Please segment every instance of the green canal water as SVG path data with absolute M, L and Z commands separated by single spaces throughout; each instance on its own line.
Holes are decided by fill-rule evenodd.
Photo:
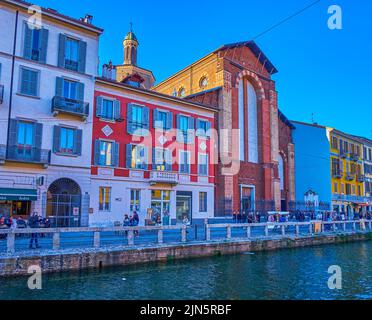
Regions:
M 42 290 L 32 291 L 27 288 L 27 278 L 0 279 L 0 299 L 66 299 L 70 300 L 89 299 L 224 299 L 372 299 L 372 241 L 346 244 L 312 247 L 271 252 L 249 253 L 232 256 L 222 256 L 204 259 L 198 259 L 106 269 L 99 271 L 55 274 L 43 276 Z M 327 283 L 329 276 L 328 269 L 332 264 L 342 267 L 342 290 L 329 290 Z

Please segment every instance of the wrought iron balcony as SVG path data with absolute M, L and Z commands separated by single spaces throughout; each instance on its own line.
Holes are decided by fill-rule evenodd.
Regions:
M 345 201 L 357 203 L 365 203 L 370 201 L 370 198 L 362 196 L 348 195 L 333 194 L 332 196 L 332 200 L 335 201 Z
M 345 180 L 349 181 L 353 181 L 355 179 L 356 175 L 353 173 L 348 173 L 350 172 L 346 173 Z
M 333 170 L 332 175 L 332 176 L 334 179 L 338 179 L 342 178 L 343 174 L 344 173 L 340 170 Z
M 365 182 L 365 176 L 362 174 L 358 174 L 357 177 L 357 181 L 361 183 L 364 182 Z
M 70 114 L 82 117 L 84 121 L 89 115 L 89 103 L 83 102 L 84 101 L 75 100 L 57 96 L 55 96 L 52 101 L 52 112 L 54 116 L 57 116 L 60 112 L 63 113 Z
M 3 102 L 4 94 L 4 85 L 1 85 L 0 83 L 0 104 L 4 103 Z
M 340 157 L 343 159 L 347 158 L 347 152 L 343 150 L 341 150 L 340 153 Z
M 28 163 L 40 164 L 46 167 L 50 164 L 51 156 L 51 151 L 32 146 L 20 145 L 13 145 L 7 147 L 7 154 L 5 154 L 4 159 L 10 161 Z M 0 155 L 3 155 L 4 153 L 5 146 L 1 146 L 2 152 L 1 150 Z
M 359 161 L 359 155 L 356 153 L 350 153 L 350 159 L 353 161 Z
M 152 184 L 157 183 L 161 183 L 178 184 L 179 180 L 179 178 L 177 173 L 162 171 L 152 171 L 150 174 L 150 183 Z

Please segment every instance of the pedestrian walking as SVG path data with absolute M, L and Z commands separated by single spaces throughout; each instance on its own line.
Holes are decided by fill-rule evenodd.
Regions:
M 29 227 L 35 229 L 39 228 L 39 218 L 36 212 L 32 216 L 30 216 L 28 223 Z M 34 248 L 33 244 L 35 243 L 35 248 L 39 249 L 40 247 L 38 241 L 38 235 L 37 233 L 33 233 L 32 232 L 29 246 L 30 250 Z

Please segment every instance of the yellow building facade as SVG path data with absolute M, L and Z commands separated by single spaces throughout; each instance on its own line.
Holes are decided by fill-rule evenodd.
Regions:
M 366 205 L 364 185 L 365 179 L 363 161 L 363 145 L 355 138 L 340 131 L 333 129 L 329 131 L 331 171 L 332 191 L 332 203 L 334 211 L 343 212 L 350 216 L 362 212 Z

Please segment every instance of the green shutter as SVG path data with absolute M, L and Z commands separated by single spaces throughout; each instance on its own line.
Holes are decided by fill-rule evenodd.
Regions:
M 99 119 L 102 115 L 102 111 L 103 99 L 101 96 L 97 96 L 96 101 L 96 115 Z
M 180 129 L 180 117 L 181 117 L 180 115 L 176 115 L 176 130 L 177 128 L 176 136 L 177 142 L 184 143 L 185 141 L 184 136 L 181 130 Z
M 39 123 L 35 123 L 35 135 L 34 146 L 37 148 L 41 148 L 42 144 L 42 138 L 43 124 Z
M 207 130 L 206 135 L 209 137 L 211 137 L 212 133 L 211 132 L 211 125 L 210 121 L 207 121 L 206 130 Z
M 113 166 L 118 167 L 119 167 L 119 152 L 120 148 L 119 143 L 114 143 L 113 146 Z
M 29 95 L 30 93 L 29 87 L 30 77 L 30 70 L 22 68 L 21 69 L 21 77 L 20 82 L 21 80 L 20 92 L 23 94 Z
M 131 168 L 132 156 L 132 146 L 131 144 L 127 144 L 126 147 L 126 168 Z
M 30 91 L 30 95 L 34 96 L 38 96 L 38 87 L 39 73 L 35 71 L 30 71 L 30 85 L 29 89 Z
M 40 36 L 39 61 L 42 63 L 46 63 L 47 52 L 48 42 L 49 31 L 46 29 L 42 28 L 40 31 Z
M 149 108 L 147 107 L 143 107 L 142 118 L 142 122 L 143 126 L 142 131 L 142 136 L 148 136 L 149 134 L 150 123 L 149 122 Z
M 75 155 L 81 156 L 82 154 L 82 130 L 78 129 L 76 129 L 74 135 L 74 151 Z
M 157 164 L 156 159 L 157 161 L 156 156 L 156 149 L 154 146 L 152 149 L 152 170 L 155 170 L 155 168 Z
M 84 87 L 85 89 L 84 83 L 78 82 L 77 85 L 77 100 L 82 101 L 84 101 Z
M 166 129 L 169 130 L 173 128 L 173 114 L 172 112 L 168 112 L 167 115 L 167 120 Z
M 156 109 L 154 109 L 153 112 L 153 127 L 155 128 L 159 128 L 159 126 L 157 126 L 157 121 L 159 121 L 159 111 Z
M 53 152 L 56 153 L 60 152 L 60 143 L 61 131 L 61 127 L 59 126 L 54 126 L 53 135 Z
M 100 165 L 99 161 L 100 151 L 100 139 L 99 141 L 98 139 L 94 141 L 94 164 L 96 165 Z
M 32 53 L 32 29 L 30 29 L 27 22 L 25 22 L 24 27 L 24 42 L 23 53 L 23 57 L 26 59 L 31 59 Z
M 119 100 L 115 100 L 113 104 L 114 110 L 113 109 L 114 113 L 113 113 L 114 115 L 114 119 L 116 120 L 121 119 L 121 104 Z
M 189 116 L 188 127 L 187 140 L 187 144 L 193 144 L 194 142 L 195 137 L 195 133 L 194 128 L 195 128 L 194 123 L 194 118 L 190 117 Z
M 172 171 L 172 154 L 171 150 L 167 149 L 165 151 L 165 162 L 166 162 L 165 166 L 165 170 L 168 171 Z
M 143 157 L 142 162 L 141 169 L 146 170 L 148 169 L 148 161 L 149 163 L 148 156 L 148 149 L 147 147 L 143 147 Z
M 66 37 L 64 34 L 60 34 L 59 39 L 59 43 L 58 60 L 58 66 L 62 68 L 65 68 L 65 49 Z
M 133 106 L 130 104 L 128 104 L 127 109 L 127 131 L 129 134 L 133 134 L 134 130 L 133 131 L 132 116 Z
M 10 119 L 9 126 L 9 139 L 8 144 L 9 146 L 13 146 L 17 144 L 18 128 L 18 120 L 14 119 Z
M 86 57 L 87 47 L 87 43 L 83 41 L 79 41 L 79 54 L 78 67 L 78 71 L 81 73 L 85 73 L 86 65 Z
M 60 77 L 57 77 L 56 80 L 56 93 L 55 91 L 56 96 L 61 97 L 63 97 L 63 89 L 64 79 Z

